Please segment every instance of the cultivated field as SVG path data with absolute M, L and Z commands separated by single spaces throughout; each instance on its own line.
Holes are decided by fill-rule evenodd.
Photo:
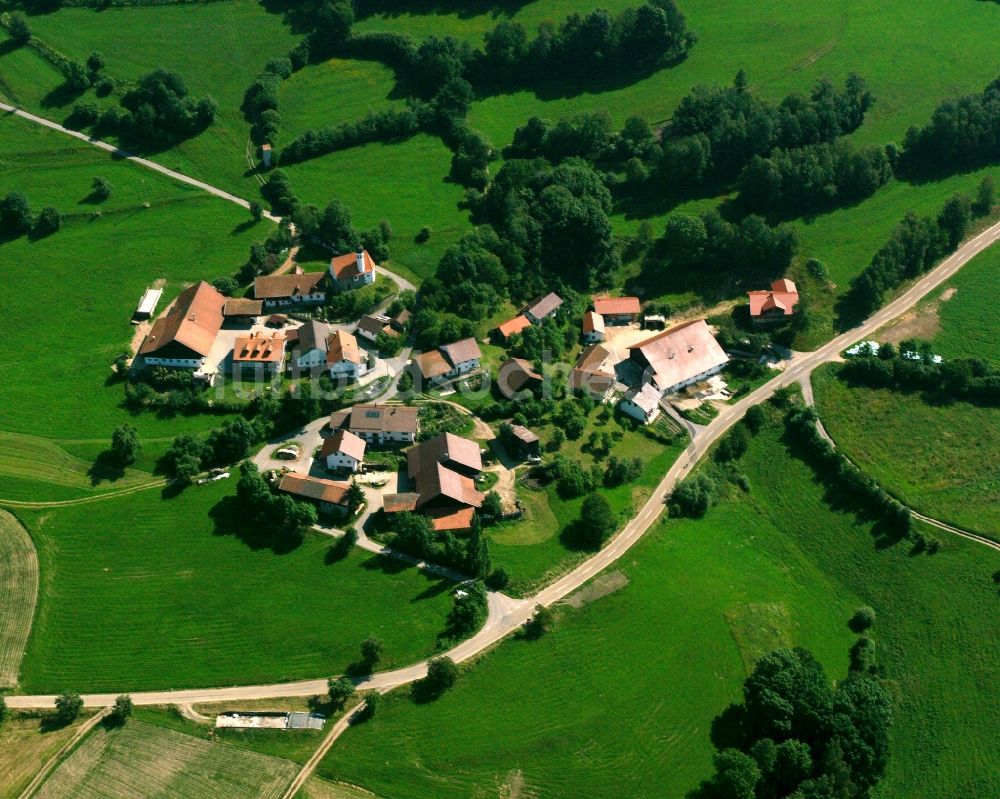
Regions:
M 845 623 L 858 603 L 872 604 L 879 616 L 874 631 L 880 658 L 895 685 L 896 723 L 884 796 L 983 797 L 1000 791 L 1000 743 L 992 732 L 1000 700 L 988 687 L 1000 677 L 1000 646 L 994 637 L 996 593 L 991 577 L 1000 565 L 993 551 L 952 539 L 937 556 L 912 557 L 904 545 L 878 549 L 867 525 L 829 507 L 807 466 L 791 458 L 774 430 L 762 433 L 736 467 L 750 478 L 749 496 L 730 488 L 729 498 L 700 521 L 670 521 L 660 527 L 588 589 L 591 602 L 576 610 L 562 606 L 556 630 L 537 642 L 509 641 L 478 663 L 454 689 L 432 704 L 416 705 L 403 695 L 394 697 L 373 721 L 349 731 L 321 764 L 321 776 L 363 786 L 388 799 L 421 799 L 497 795 L 603 797 L 613 793 L 635 797 L 681 796 L 710 772 L 712 720 L 735 699 L 753 656 L 776 645 L 797 644 L 812 650 L 836 679 L 844 676 L 851 636 Z M 942 656 L 940 634 L 947 635 L 947 656 Z
M 327 563 L 331 540 L 313 535 L 292 551 L 276 554 L 270 543 L 246 537 L 232 508 L 218 503 L 234 491 L 235 478 L 214 485 L 192 487 L 174 499 L 162 499 L 158 489 L 61 509 L 22 513 L 36 538 L 46 583 L 22 669 L 22 685 L 30 691 L 159 689 L 277 681 L 339 673 L 358 656 L 358 643 L 373 634 L 385 642 L 384 666 L 403 665 L 431 653 L 452 602 L 449 583 L 424 576 L 413 568 L 359 551 L 344 560 Z
M 904 503 L 928 516 L 1000 539 L 1000 427 L 1000 411 L 964 402 L 936 404 L 926 402 L 920 394 L 859 387 L 854 389 L 836 377 L 836 367 L 828 367 L 812 375 L 818 412 L 831 436 L 858 465 Z
M 122 799 L 279 799 L 298 768 L 289 762 L 219 743 L 212 743 L 133 720 L 122 728 L 109 731 L 97 727 L 43 784 L 35 796 L 39 799 L 104 799 L 111 796 Z
M 363 789 L 341 783 L 334 783 L 315 777 L 311 777 L 298 795 L 298 799 L 374 799 L 375 795 Z
M 74 735 L 86 719 L 81 719 L 68 726 L 53 728 L 42 725 L 38 718 L 15 717 L 8 719 L 0 729 L 0 799 L 17 799 L 36 774 Z
M 30 630 L 38 594 L 39 574 L 37 553 L 28 532 L 7 512 L 0 510 L 0 687 L 9 687 L 17 684 L 21 659 Z

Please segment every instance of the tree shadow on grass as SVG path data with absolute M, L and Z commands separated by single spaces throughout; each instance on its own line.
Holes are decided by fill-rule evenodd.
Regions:
M 430 15 L 456 15 L 461 19 L 468 19 L 488 15 L 495 19 L 512 17 L 524 6 L 534 0 L 425 0 L 417 5 L 410 0 L 356 0 L 357 17 L 361 19 L 378 14 L 382 14 L 390 17 L 405 14 Z
M 239 223 L 231 230 L 230 235 L 233 236 L 238 236 L 243 234 L 255 227 L 260 220 L 251 218 Z
M 416 603 L 439 596 L 451 590 L 453 584 L 447 579 L 443 577 L 437 577 L 424 573 L 430 583 L 425 589 L 411 599 L 411 603 Z
M 269 549 L 276 555 L 288 554 L 299 548 L 303 541 L 302 536 L 286 536 L 278 534 L 264 526 L 247 521 L 247 514 L 236 496 L 227 496 L 218 502 L 208 514 L 214 523 L 214 534 L 220 536 L 235 536 L 253 551 Z
M 92 486 L 100 485 L 103 482 L 114 482 L 122 478 L 125 474 L 125 469 L 115 458 L 113 454 L 110 450 L 105 450 L 99 454 L 87 472 L 89 478 Z
M 41 104 L 43 108 L 62 108 L 76 101 L 85 93 L 86 89 L 75 88 L 65 83 L 63 83 L 48 92 L 41 100 Z
M 379 571 L 386 575 L 392 576 L 397 575 L 409 569 L 414 568 L 412 565 L 392 557 L 381 555 L 374 555 L 362 562 L 361 567 L 370 571 Z
M 732 703 L 711 722 L 710 739 L 715 747 L 719 750 L 730 748 L 740 748 L 744 745 L 746 736 L 745 729 L 745 711 L 744 706 Z
M 575 520 L 567 525 L 560 531 L 559 538 L 562 545 L 567 549 L 574 552 L 596 552 L 600 548 L 596 548 L 591 544 L 585 540 L 582 530 L 582 526 L 580 520 Z

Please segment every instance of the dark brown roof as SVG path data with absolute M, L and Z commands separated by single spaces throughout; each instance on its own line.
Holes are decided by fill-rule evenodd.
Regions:
M 318 349 L 324 352 L 328 351 L 328 340 L 331 331 L 328 324 L 314 320 L 309 320 L 295 330 L 297 342 L 296 348 L 302 355 L 314 349 Z
M 140 356 L 154 354 L 167 345 L 175 342 L 203 357 L 208 355 L 223 323 L 223 308 L 227 299 L 208 283 L 202 281 L 182 291 L 166 314 L 155 321 L 139 351 Z
M 222 314 L 226 317 L 245 316 L 258 316 L 262 314 L 263 308 L 263 301 L 244 298 L 229 298 L 225 303 Z
M 333 453 L 341 453 L 349 456 L 358 461 L 363 461 L 366 449 L 366 444 L 365 440 L 347 430 L 340 429 L 323 441 L 321 456 L 325 458 Z
M 511 424 L 511 433 L 519 440 L 526 444 L 531 444 L 539 442 L 539 437 L 527 428 L 521 425 Z
M 414 478 L 420 498 L 417 504 L 418 508 L 442 498 L 473 507 L 481 507 L 485 495 L 477 490 L 472 479 L 462 475 L 440 463 L 436 463 L 418 473 Z
M 563 303 L 562 297 L 554 293 L 550 293 L 533 301 L 524 311 L 529 312 L 536 318 L 542 319 L 560 307 Z
M 254 296 L 258 299 L 274 299 L 307 295 L 315 292 L 317 288 L 326 276 L 326 272 L 296 274 L 292 273 L 277 275 L 268 275 L 255 278 L 254 285 Z
M 502 364 L 498 370 L 497 385 L 500 392 L 508 399 L 512 398 L 530 383 L 541 382 L 542 376 L 534 371 L 531 362 L 518 358 L 511 358 Z

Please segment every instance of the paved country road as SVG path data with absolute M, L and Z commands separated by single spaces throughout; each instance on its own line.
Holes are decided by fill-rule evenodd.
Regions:
M 966 242 L 954 253 L 866 321 L 810 353 L 796 353 L 783 372 L 727 408 L 699 432 L 675 462 L 639 512 L 604 549 L 528 599 L 506 603 L 492 594 L 488 619 L 478 633 L 445 653 L 457 662 L 468 660 L 492 647 L 531 618 L 535 605 L 550 605 L 573 592 L 628 551 L 657 520 L 664 511 L 666 498 L 711 446 L 754 405 L 766 400 L 778 389 L 800 381 L 821 364 L 837 358 L 842 350 L 865 338 L 908 309 L 958 271 L 967 262 L 1000 239 L 1000 221 Z M 133 702 L 139 705 L 220 702 L 318 695 L 327 691 L 327 676 L 317 679 L 277 684 L 138 692 L 132 693 Z M 82 140 L 248 209 L 249 202 L 142 158 L 123 153 L 118 148 L 0 102 L 0 109 Z M 424 677 L 428 662 L 422 661 L 408 667 L 372 675 L 358 684 L 362 690 L 386 691 Z M 7 705 L 13 708 L 51 708 L 55 695 L 7 696 Z M 87 706 L 109 706 L 121 691 L 109 694 L 89 694 L 82 696 Z

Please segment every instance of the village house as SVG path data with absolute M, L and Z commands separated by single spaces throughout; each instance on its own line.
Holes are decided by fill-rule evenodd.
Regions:
M 635 321 L 640 313 L 640 302 L 638 298 L 633 296 L 616 298 L 606 297 L 594 298 L 594 309 L 596 313 L 601 315 L 608 325 L 624 325 Z
M 294 331 L 288 331 L 287 339 L 292 350 L 291 358 L 297 368 L 307 370 L 325 366 L 327 362 L 330 327 L 325 323 L 310 319 Z
M 531 391 L 541 386 L 543 381 L 542 375 L 535 372 L 531 362 L 520 358 L 510 358 L 500 366 L 497 376 L 497 387 L 500 393 L 508 400 L 512 400 L 524 391 Z
M 381 332 L 394 338 L 398 335 L 391 325 L 388 317 L 381 315 L 366 315 L 361 317 L 356 326 L 356 335 L 374 344 Z
M 407 470 L 416 490 L 410 493 L 386 495 L 384 499 L 384 509 L 386 513 L 409 511 L 422 513 L 430 518 L 435 530 L 462 530 L 471 526 L 475 509 L 482 505 L 484 494 L 475 488 L 474 478 L 482 471 L 481 451 L 477 443 L 449 433 L 443 433 L 414 447 L 407 452 Z
M 337 289 L 342 292 L 356 289 L 374 283 L 376 278 L 376 264 L 366 250 L 360 250 L 354 253 L 337 256 L 331 259 L 329 270 L 330 277 Z
M 574 392 L 585 393 L 597 402 L 602 402 L 607 399 L 616 384 L 615 375 L 606 370 L 605 364 L 611 356 L 611 352 L 600 344 L 591 344 L 584 349 L 569 376 L 569 389 Z
M 339 429 L 324 440 L 320 455 L 324 460 L 328 469 L 334 471 L 343 471 L 354 473 L 360 471 L 363 465 L 366 448 L 366 443 L 364 439 L 347 430 Z
M 400 405 L 360 404 L 352 407 L 346 417 L 338 411 L 331 415 L 331 429 L 337 429 L 346 424 L 348 430 L 365 440 L 368 444 L 382 446 L 389 444 L 412 444 L 415 440 L 419 424 L 418 408 Z
M 320 511 L 329 514 L 346 515 L 349 511 L 347 494 L 350 487 L 348 483 L 319 478 L 293 472 L 289 472 L 282 476 L 278 486 L 279 490 L 300 499 L 308 500 L 317 506 Z
M 794 315 L 795 307 L 799 301 L 799 296 L 795 283 L 787 279 L 782 279 L 772 282 L 770 290 L 761 290 L 748 292 L 751 319 L 754 325 L 770 324 L 783 321 Z
M 584 341 L 589 344 L 603 342 L 606 338 L 606 334 L 604 318 L 598 313 L 594 311 L 587 311 L 584 315 L 582 325 Z
M 251 371 L 259 375 L 274 375 L 282 369 L 285 357 L 285 335 L 280 332 L 274 332 L 269 334 L 259 331 L 235 338 L 232 359 L 234 371 L 238 372 Z
M 305 273 L 297 265 L 292 273 L 277 275 L 256 276 L 254 283 L 254 297 L 263 302 L 265 308 L 284 307 L 294 305 L 303 305 L 320 304 L 326 301 L 326 272 Z
M 202 369 L 222 326 L 225 297 L 207 283 L 201 281 L 181 292 L 165 315 L 155 321 L 137 354 L 142 356 L 146 365 L 198 370 Z
M 342 330 L 336 330 L 329 336 L 326 362 L 332 378 L 342 377 L 352 380 L 357 380 L 369 371 L 367 354 L 361 351 L 355 336 Z
M 443 382 L 478 369 L 480 365 L 481 351 L 475 339 L 467 338 L 415 356 L 413 360 L 419 370 L 421 376 L 426 383 Z
M 660 401 L 661 395 L 658 389 L 650 383 L 646 383 L 641 388 L 628 390 L 619 404 L 619 409 L 624 413 L 640 421 L 644 424 L 649 424 L 656 419 L 660 412 Z
M 643 372 L 643 383 L 652 381 L 662 394 L 672 393 L 721 371 L 728 361 L 728 357 L 712 334 L 704 319 L 687 322 L 655 335 L 629 348 L 629 357 Z
M 532 324 L 539 324 L 546 319 L 551 318 L 563 304 L 563 300 L 556 293 L 550 293 L 542 297 L 536 299 L 525 308 L 522 313 Z
M 531 326 L 531 322 L 525 315 L 521 314 L 510 320 L 498 326 L 495 331 L 495 338 L 503 343 L 507 343 L 512 336 L 520 333 L 525 329 Z

